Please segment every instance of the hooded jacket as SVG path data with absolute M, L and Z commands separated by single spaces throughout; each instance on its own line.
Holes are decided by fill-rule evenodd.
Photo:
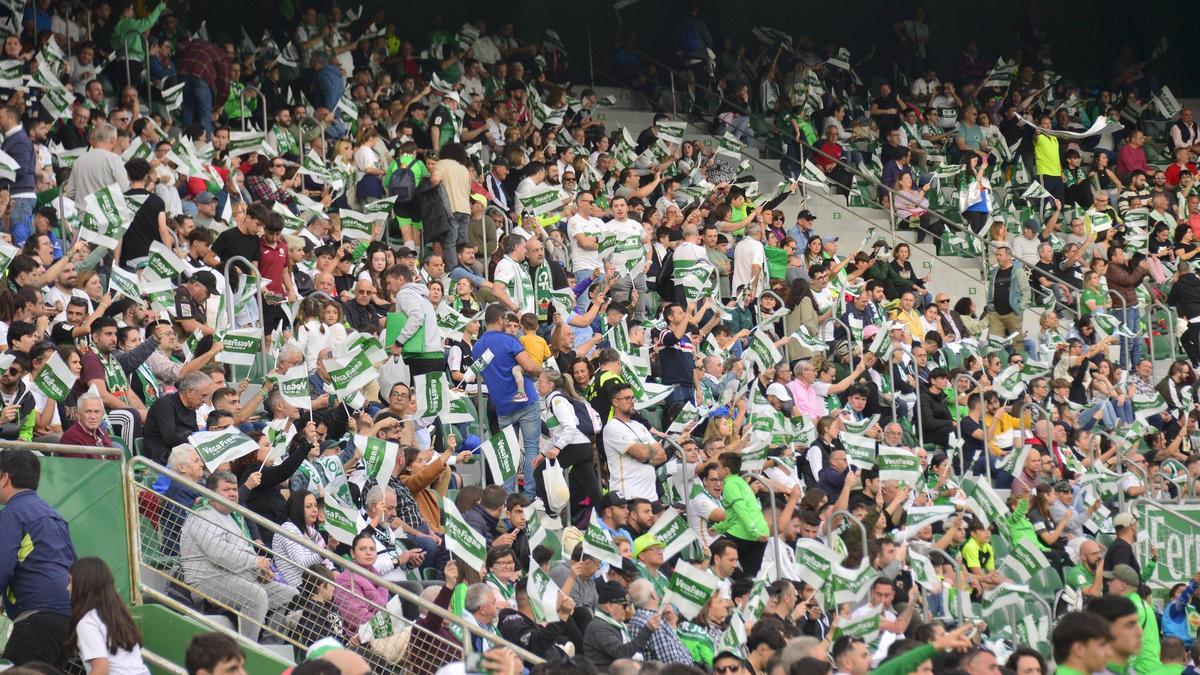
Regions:
M 397 292 L 395 299 L 396 309 L 408 317 L 397 337 L 396 344 L 400 346 L 404 357 L 423 359 L 445 358 L 436 313 L 428 298 L 428 288 L 422 283 L 414 281 L 407 284 Z

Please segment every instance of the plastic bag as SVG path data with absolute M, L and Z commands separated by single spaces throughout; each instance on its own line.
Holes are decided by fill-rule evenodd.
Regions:
M 564 471 L 557 459 L 547 459 L 543 477 L 547 498 L 546 508 L 549 513 L 560 513 L 568 506 L 570 494 Z

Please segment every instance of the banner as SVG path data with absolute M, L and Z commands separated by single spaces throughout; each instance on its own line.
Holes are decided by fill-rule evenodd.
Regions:
M 467 317 L 456 310 L 447 302 L 441 302 L 435 309 L 436 319 L 442 338 L 452 341 L 458 341 L 462 340 L 464 330 L 470 322 L 481 319 L 482 311 L 471 317 Z
M 242 366 L 248 366 L 253 365 L 257 357 L 263 350 L 263 336 L 261 328 L 247 328 L 227 331 L 220 334 L 220 340 L 224 347 L 223 351 L 217 354 L 215 360 L 220 363 Z
M 598 515 L 593 508 L 590 521 L 581 544 L 584 548 L 584 553 L 610 565 L 621 566 L 623 559 L 619 551 L 599 524 Z
M 1162 395 L 1157 393 L 1152 397 L 1140 394 L 1135 394 L 1132 400 L 1132 405 L 1136 418 L 1143 420 L 1167 411 L 1167 405 L 1165 400 Z
M 413 377 L 413 392 L 416 396 L 417 407 L 415 417 L 420 418 L 436 417 L 442 414 L 448 403 L 450 389 L 446 372 L 442 371 L 425 374 L 420 374 Z
M 277 386 L 284 401 L 298 408 L 311 410 L 310 385 L 309 374 L 306 366 L 301 364 L 291 368 L 281 376 L 273 376 L 277 383 Z
M 1004 567 L 1012 571 L 1017 579 L 1022 582 L 1026 582 L 1044 571 L 1051 569 L 1050 563 L 1033 539 L 1026 538 L 1014 543 L 1008 555 L 1004 561 Z
M 201 431 L 188 435 L 188 443 L 194 446 L 209 471 L 216 471 L 218 466 L 225 462 L 235 460 L 258 450 L 258 443 L 243 433 L 235 427 L 230 427 L 217 431 Z
M 123 236 L 133 216 L 128 209 L 127 203 L 119 185 L 113 183 L 84 197 L 85 210 L 81 220 L 80 239 L 110 249 L 115 249 L 119 241 Z
M 876 464 L 879 471 L 879 478 L 884 481 L 895 480 L 911 485 L 915 484 L 920 476 L 922 470 L 920 457 L 901 448 L 889 447 L 884 447 L 877 453 Z
M 693 402 L 689 401 L 679 412 L 667 430 L 668 434 L 679 434 L 700 419 L 701 415 L 699 410 Z
M 1020 397 L 1026 386 L 1026 376 L 1023 371 L 1023 367 L 1015 364 L 1008 367 L 998 374 L 993 384 L 993 388 L 1001 399 L 1010 400 Z
M 810 335 L 807 328 L 801 325 L 790 337 L 801 345 L 801 347 L 813 352 L 824 353 L 827 349 L 827 344 L 818 337 Z
M 816 539 L 801 538 L 796 541 L 795 550 L 795 568 L 799 579 L 819 590 L 831 579 L 833 566 L 839 564 L 843 556 Z
M 744 353 L 744 357 L 759 364 L 761 369 L 772 368 L 782 360 L 782 356 L 768 333 L 760 329 L 754 333 L 748 350 Z
M 41 369 L 33 379 L 33 384 L 49 398 L 59 402 L 65 401 L 78 379 L 70 370 L 68 366 L 56 350 L 55 352 L 51 352 L 51 358 Z
M 709 571 L 700 569 L 686 562 L 680 561 L 676 566 L 668 582 L 667 591 L 662 599 L 662 603 L 674 605 L 679 614 L 690 620 L 695 618 L 706 606 L 719 585 L 719 579 Z
M 398 443 L 388 442 L 379 438 L 355 434 L 353 440 L 356 447 L 361 453 L 366 474 L 382 485 L 386 485 L 391 478 L 400 448 Z
M 667 508 L 660 515 L 648 533 L 663 544 L 664 548 L 663 553 L 665 559 L 671 559 L 697 539 L 695 532 L 673 508 Z
M 459 558 L 471 569 L 475 571 L 483 571 L 487 552 L 487 548 L 483 536 L 470 527 L 465 521 L 452 500 L 445 500 L 443 507 L 443 525 L 445 537 L 445 544 L 448 551 Z
M 446 424 L 468 424 L 475 421 L 475 409 L 469 395 L 453 390 L 448 390 L 448 405 L 441 414 L 441 420 Z
M 532 570 L 531 574 L 527 577 L 526 588 L 531 612 L 535 621 L 540 624 L 544 625 L 548 622 L 557 620 L 558 597 L 560 590 L 559 586 L 537 564 L 530 566 Z
M 325 511 L 325 529 L 331 538 L 347 546 L 351 545 L 356 535 L 364 530 L 367 524 L 359 510 L 353 503 L 348 481 L 342 469 L 339 465 L 335 473 L 326 483 L 324 503 Z
M 120 295 L 132 300 L 141 305 L 145 305 L 142 295 L 141 283 L 136 275 L 118 266 L 114 265 L 111 269 L 107 291 L 115 296 Z
M 868 645 L 872 644 L 878 636 L 880 631 L 881 613 L 882 607 L 875 607 L 861 617 L 844 621 L 837 628 L 835 632 L 836 638 L 846 636 L 854 638 L 860 638 Z
M 513 426 L 508 426 L 485 442 L 480 449 L 488 464 L 492 478 L 498 485 L 513 479 L 521 473 L 524 457 L 523 448 L 518 441 L 517 435 Z
M 834 592 L 834 601 L 838 604 L 848 603 L 855 604 L 859 602 L 867 595 L 870 585 L 878 576 L 878 572 L 870 565 L 864 562 L 858 569 L 850 569 L 837 564 L 832 566 L 832 576 Z

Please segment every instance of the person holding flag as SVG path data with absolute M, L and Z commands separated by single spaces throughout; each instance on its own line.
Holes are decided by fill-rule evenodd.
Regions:
M 662 613 L 654 614 L 645 620 L 636 634 L 628 625 L 633 613 L 627 590 L 613 581 L 597 583 L 598 597 L 596 611 L 584 634 L 584 655 L 598 670 L 605 671 L 618 659 L 635 658 L 646 648 L 651 638 L 661 625 Z

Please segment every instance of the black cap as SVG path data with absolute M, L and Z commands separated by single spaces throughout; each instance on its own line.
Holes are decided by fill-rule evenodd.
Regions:
M 218 291 L 215 275 L 210 271 L 205 270 L 201 270 L 190 276 L 190 281 L 198 283 L 204 286 L 210 294 L 216 294 Z
M 640 575 L 640 571 L 637 565 L 631 560 L 627 558 L 622 558 L 622 564 L 619 568 L 614 566 L 610 567 L 610 571 L 618 573 L 624 577 L 631 579 L 635 579 Z
M 628 595 L 626 589 L 614 582 L 600 581 L 595 584 L 598 595 L 598 604 L 603 604 L 615 602 L 622 603 L 628 601 Z
M 797 214 L 797 219 L 815 220 L 816 216 L 809 210 L 805 209 Z
M 602 496 L 599 501 L 598 508 L 601 513 L 606 509 L 613 506 L 628 508 L 628 501 L 620 497 L 617 493 L 610 491 Z

